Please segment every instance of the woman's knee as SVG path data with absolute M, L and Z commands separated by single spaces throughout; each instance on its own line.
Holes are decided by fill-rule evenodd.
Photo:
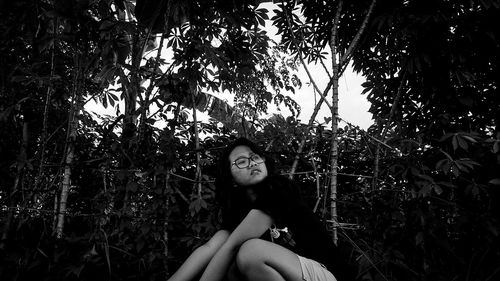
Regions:
M 216 236 L 221 236 L 221 237 L 225 239 L 223 240 L 227 239 L 227 238 L 230 234 L 230 232 L 226 230 L 219 230 L 213 235 Z
M 242 272 L 247 270 L 256 266 L 265 265 L 265 248 L 266 241 L 261 239 L 250 239 L 242 244 L 239 249 L 236 258 L 236 262 L 238 269 Z
M 268 241 L 260 239 L 251 239 L 242 244 L 238 252 L 236 258 L 236 263 L 240 273 L 248 280 L 302 280 L 302 273 L 299 259 L 295 253 L 283 247 Z
M 220 230 L 216 232 L 212 237 L 205 245 L 209 247 L 209 248 L 218 249 L 227 239 L 230 233 L 228 231 L 224 230 Z

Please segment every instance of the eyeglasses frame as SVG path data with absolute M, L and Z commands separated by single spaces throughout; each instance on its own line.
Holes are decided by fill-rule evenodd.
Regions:
M 235 166 L 239 169 L 245 169 L 249 167 L 250 167 L 252 161 L 257 164 L 260 164 L 265 162 L 265 158 L 257 154 L 254 153 L 249 156 L 251 157 L 246 157 L 242 156 L 237 158 L 239 159 L 234 160 L 231 164 Z M 248 161 L 248 165 L 245 167 L 239 167 L 235 162 L 239 160 L 244 158 L 250 161 Z M 255 156 L 258 156 L 262 161 L 263 162 L 258 162 L 252 158 Z

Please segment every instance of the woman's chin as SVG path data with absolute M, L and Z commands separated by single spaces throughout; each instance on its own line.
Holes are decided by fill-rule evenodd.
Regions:
M 260 175 L 255 175 L 246 182 L 243 184 L 240 185 L 244 186 L 252 186 L 256 185 L 260 183 L 265 179 L 265 175 L 259 174 Z

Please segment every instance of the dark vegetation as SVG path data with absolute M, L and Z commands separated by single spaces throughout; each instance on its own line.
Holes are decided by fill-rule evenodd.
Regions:
M 359 280 L 421 280 L 500 281 L 500 95 L 499 91 L 500 55 L 500 1 L 490 0 L 424 1 L 420 0 L 338 1 L 275 1 L 281 9 L 270 20 L 277 27 L 283 41 L 272 45 L 262 28 L 268 14 L 256 1 L 102 0 L 21 0 L 0 2 L 0 280 L 166 280 L 192 249 L 204 241 L 216 228 L 218 212 L 214 200 L 215 161 L 222 147 L 237 135 L 252 137 L 269 150 L 283 174 L 292 171 L 307 201 L 338 238 L 338 244 L 353 247 L 353 261 L 359 266 Z M 301 124 L 296 115 L 300 108 L 289 96 L 303 83 L 294 74 L 301 61 L 331 65 L 332 89 L 348 63 L 366 77 L 365 90 L 375 122 L 366 132 L 345 122 L 335 115 L 324 123 Z M 272 102 L 293 112 L 291 117 L 259 118 Z M 94 118 L 84 106 L 92 99 L 117 113 Z M 214 93 L 224 91 L 235 100 L 231 106 Z M 336 191 L 336 209 L 330 207 L 332 190 Z M 211 117 L 203 122 L 193 108 Z M 334 57 L 323 51 L 329 47 Z

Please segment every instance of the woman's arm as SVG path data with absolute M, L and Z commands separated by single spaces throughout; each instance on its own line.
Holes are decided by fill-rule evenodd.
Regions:
M 244 242 L 250 239 L 260 237 L 272 224 L 272 220 L 270 216 L 259 210 L 253 208 L 238 226 L 230 235 L 214 256 L 210 261 L 201 278 L 200 281 L 217 281 L 222 280 L 227 271 L 229 266 L 234 259 L 237 251 Z
M 187 281 L 191 280 L 199 274 L 206 266 L 218 250 L 228 238 L 230 232 L 223 230 L 216 232 L 210 240 L 201 246 L 196 249 L 186 260 L 181 266 L 167 281 Z

